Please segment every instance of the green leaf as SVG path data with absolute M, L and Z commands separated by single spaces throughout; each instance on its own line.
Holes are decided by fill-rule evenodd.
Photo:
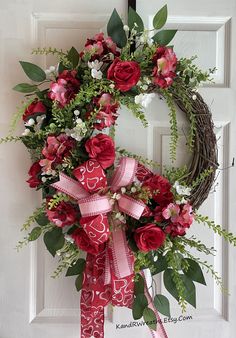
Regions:
M 82 274 L 78 275 L 78 276 L 75 281 L 75 285 L 78 292 L 82 289 L 83 281 L 83 274 Z
M 175 284 L 173 280 L 172 273 L 173 270 L 172 269 L 169 269 L 165 270 L 163 277 L 165 287 L 170 294 L 178 301 L 179 299 L 179 297 L 177 289 Z
M 147 324 L 150 329 L 155 330 L 156 330 L 157 323 L 157 319 L 154 311 L 151 309 L 147 307 L 144 309 L 143 316 L 144 320 L 146 324 Z
M 185 300 L 194 307 L 196 307 L 196 291 L 195 286 L 191 279 L 189 279 L 186 275 L 180 274 L 179 275 L 184 285 L 185 289 Z M 164 284 L 168 292 L 178 301 L 179 301 L 179 297 L 177 289 L 172 276 L 172 269 L 167 269 L 164 273 L 163 280 L 164 278 Z
M 206 285 L 205 279 L 201 268 L 199 264 L 195 261 L 191 259 L 187 258 L 185 259 L 184 259 L 188 264 L 189 265 L 188 270 L 184 271 L 184 274 L 188 277 L 193 281 L 195 281 L 204 285 Z
M 117 9 L 114 9 L 107 25 L 107 32 L 108 34 L 117 45 L 117 46 L 121 48 L 125 46 L 127 42 L 127 39 L 126 34 L 123 28 L 123 23 L 119 15 L 116 10 Z
M 195 308 L 196 308 L 196 289 L 194 284 L 192 280 L 185 275 L 181 275 L 181 279 L 182 279 L 185 286 L 185 300 L 191 305 Z
M 170 317 L 170 307 L 169 300 L 163 295 L 159 294 L 154 297 L 154 304 L 157 310 L 162 314 L 166 316 Z
M 38 239 L 42 232 L 42 229 L 40 227 L 37 227 L 33 228 L 29 235 L 28 240 L 30 241 L 34 241 Z
M 64 65 L 62 62 L 60 62 L 58 68 L 58 72 L 59 74 L 63 72 L 63 71 L 69 69 L 65 66 Z
M 46 75 L 44 71 L 38 66 L 29 62 L 20 61 L 20 63 L 24 71 L 28 77 L 32 80 L 36 82 L 40 82 L 45 80 L 46 79 Z
M 83 259 L 78 259 L 76 263 L 70 267 L 68 269 L 66 273 L 66 276 L 71 276 L 81 274 L 84 270 L 86 263 L 87 262 Z
M 128 18 L 128 25 L 130 29 L 130 32 L 135 26 L 135 30 L 138 32 L 143 32 L 144 30 L 144 24 L 142 19 L 136 11 L 131 7 L 129 7 Z M 136 22 L 136 26 L 135 24 Z
M 136 320 L 140 319 L 143 315 L 144 309 L 148 306 L 148 302 L 146 296 L 143 294 L 138 294 L 135 298 L 133 303 L 132 310 L 133 318 Z
M 19 83 L 21 84 L 17 84 L 14 88 L 13 86 L 13 90 L 24 93 L 28 93 L 35 92 L 37 90 L 37 86 L 35 85 L 33 85 L 25 83 Z
M 156 29 L 158 29 L 162 28 L 165 24 L 166 23 L 168 14 L 167 5 L 166 5 L 162 7 L 156 14 L 153 19 L 153 27 Z
M 45 226 L 45 225 L 49 224 L 50 221 L 49 220 L 45 213 L 41 213 L 43 214 L 38 215 L 35 219 L 37 223 L 41 226 Z
M 78 65 L 79 59 L 79 54 L 77 50 L 73 47 L 72 47 L 68 53 L 68 58 L 69 60 L 72 64 L 75 69 L 77 65 Z
M 159 44 L 160 45 L 166 45 L 172 40 L 175 35 L 177 31 L 178 30 L 162 30 L 158 32 L 151 38 L 155 41 L 154 42 Z
M 135 282 L 134 287 L 134 294 L 136 295 L 140 294 L 144 294 L 144 281 L 143 277 L 139 274 L 138 273 L 138 278 Z
M 54 227 L 53 230 L 46 232 L 44 236 L 44 242 L 48 250 L 52 255 L 53 256 L 55 256 L 57 250 L 61 249 L 63 246 L 65 241 L 64 236 L 62 232 L 62 229 L 58 227 Z
M 159 255 L 157 261 L 152 263 L 155 264 L 153 269 L 152 271 L 152 275 L 155 275 L 167 269 L 168 266 L 165 256 Z

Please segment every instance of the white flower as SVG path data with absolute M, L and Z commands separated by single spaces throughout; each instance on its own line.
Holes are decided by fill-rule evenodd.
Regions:
M 41 179 L 41 180 L 44 184 L 47 180 L 47 179 L 44 175 Z
M 99 80 L 102 79 L 103 74 L 102 71 L 94 69 L 92 69 L 91 72 L 91 76 L 94 78 Z
M 29 129 L 25 129 L 23 133 L 22 132 L 22 136 L 28 136 L 29 135 L 31 131 Z
M 80 111 L 79 110 L 75 110 L 74 113 L 75 116 L 79 116 L 80 115 Z
M 126 188 L 124 187 L 121 188 L 121 193 L 124 194 L 126 193 Z
M 129 26 L 128 25 L 124 25 L 123 28 L 124 31 L 129 32 Z
M 99 62 L 99 60 L 95 60 L 91 62 L 88 62 L 88 66 L 90 69 L 94 69 L 98 71 L 102 67 L 103 63 L 104 62 Z
M 65 237 L 65 240 L 71 243 L 74 243 L 74 239 L 70 236 L 71 235 L 65 234 L 64 239 Z
M 182 196 L 181 200 L 177 200 L 176 203 L 177 204 L 179 205 L 188 203 L 188 201 L 183 197 Z
M 193 100 L 195 101 L 197 98 L 198 97 L 194 94 L 192 97 Z
M 173 186 L 175 189 L 178 195 L 185 196 L 190 196 L 191 192 L 191 188 L 180 185 L 178 181 L 176 181 Z
M 135 96 L 135 102 L 136 104 L 140 104 L 143 108 L 147 108 L 150 103 L 155 95 L 154 93 L 149 93 L 151 94 L 140 94 Z
M 45 70 L 45 73 L 47 77 L 47 79 L 51 79 L 49 78 L 56 76 L 58 71 L 58 67 L 56 66 L 50 66 L 49 68 Z
M 34 119 L 32 118 L 30 118 L 25 124 L 25 126 L 33 126 L 35 123 Z
M 65 134 L 73 138 L 78 141 L 81 141 L 86 134 L 87 132 L 87 128 L 85 122 L 81 121 L 83 120 L 79 118 L 74 122 L 76 122 L 76 126 L 72 129 L 65 129 Z

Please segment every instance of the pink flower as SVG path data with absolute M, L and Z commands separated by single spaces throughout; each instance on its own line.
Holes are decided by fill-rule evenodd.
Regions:
M 194 217 L 192 207 L 190 204 L 186 204 L 181 206 L 180 205 L 180 209 L 179 216 L 174 219 L 166 228 L 166 232 L 171 234 L 172 237 L 181 236 L 182 236 L 186 234 L 186 229 L 188 229 L 192 224 L 194 220 Z
M 48 136 L 45 147 L 43 148 L 42 153 L 45 158 L 45 159 L 40 160 L 40 164 L 43 168 L 44 166 L 44 171 L 46 172 L 56 165 L 62 163 L 63 159 L 69 155 L 71 150 L 74 148 L 75 144 L 75 140 L 71 138 L 65 134 L 61 134 L 57 136 Z
M 173 83 L 173 79 L 176 75 L 175 70 L 176 72 L 176 69 L 177 59 L 175 54 L 171 48 L 169 48 L 162 46 L 163 47 L 158 47 L 153 57 L 153 61 L 155 65 L 154 69 L 153 70 L 153 80 L 154 84 L 155 84 L 162 88 L 165 88 L 169 86 Z
M 65 106 L 67 102 L 66 96 L 66 91 L 67 91 L 65 87 L 67 83 L 66 81 L 62 79 L 58 79 L 57 82 L 52 82 L 50 86 L 51 92 L 49 92 L 49 97 L 53 100 L 58 101 L 61 105 L 63 107 Z
M 58 205 L 51 209 L 47 209 L 46 211 L 48 219 L 56 225 L 56 226 L 61 227 L 68 226 L 74 224 L 77 220 L 77 211 L 74 205 L 71 204 L 63 201 L 61 201 Z
M 172 222 L 174 222 L 178 219 L 180 210 L 180 208 L 177 204 L 171 203 L 162 211 L 163 218 L 164 217 L 166 219 L 171 219 Z
M 193 223 L 194 219 L 194 217 L 192 207 L 190 204 L 185 204 L 182 209 L 181 213 L 178 219 L 178 222 L 183 226 L 189 228 L 192 223 Z
M 56 101 L 60 104 L 61 107 L 63 107 L 70 102 L 70 100 L 74 98 L 74 97 L 78 92 L 80 87 L 80 83 L 78 79 L 76 78 L 77 72 L 76 70 L 68 71 L 70 70 L 65 70 L 61 73 L 60 73 L 58 77 L 56 82 L 52 82 L 50 85 L 50 90 L 48 94 L 49 98 Z
M 94 102 L 99 109 L 99 110 L 96 117 L 97 121 L 94 125 L 95 129 L 101 130 L 115 124 L 116 118 L 117 120 L 118 115 L 117 111 L 119 107 L 119 103 L 114 99 L 112 95 L 108 93 L 104 93 L 99 97 L 94 99 Z

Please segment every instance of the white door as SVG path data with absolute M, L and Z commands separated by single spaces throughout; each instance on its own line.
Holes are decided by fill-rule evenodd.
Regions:
M 0 147 L 0 169 L 1 237 L 0 318 L 0 338 L 73 338 L 80 337 L 79 321 L 79 295 L 75 290 L 73 277 L 55 279 L 49 278 L 57 264 L 40 242 L 24 249 L 18 255 L 13 248 L 23 234 L 19 232 L 20 226 L 39 203 L 40 196 L 28 188 L 25 182 L 29 165 L 28 155 L 23 146 L 19 144 L 8 144 Z M 73 45 L 80 50 L 86 39 L 104 27 L 114 7 L 125 16 L 127 8 L 127 1 L 110 0 L 96 1 L 69 0 L 65 1 L 8 0 L 0 3 L 0 17 L 1 61 L 0 65 L 1 83 L 0 100 L 1 104 L 0 127 L 0 136 L 4 136 L 7 132 L 10 117 L 21 97 L 10 89 L 17 83 L 24 82 L 24 76 L 18 64 L 18 60 L 39 62 L 43 68 L 54 63 L 52 58 L 30 57 L 31 47 L 49 46 L 67 49 Z M 234 21 L 236 12 L 233 0 L 196 1 L 189 0 L 171 1 L 137 0 L 137 11 L 144 17 L 147 27 L 153 13 L 164 4 L 168 4 L 170 15 L 167 26 L 179 28 L 179 32 L 174 42 L 178 56 L 199 54 L 199 64 L 205 68 L 217 66 L 215 84 L 200 91 L 212 109 L 219 141 L 219 154 L 220 168 L 227 168 L 234 155 L 236 124 L 234 115 L 236 82 L 234 78 L 235 68 L 234 63 L 236 48 L 234 38 L 235 34 Z M 215 245 L 219 252 L 212 262 L 216 270 L 222 273 L 225 284 L 232 296 L 222 295 L 216 285 L 207 277 L 208 287 L 198 287 L 198 310 L 188 309 L 184 319 L 174 300 L 172 313 L 173 323 L 165 323 L 169 338 L 200 338 L 233 338 L 235 334 L 236 324 L 234 319 L 236 315 L 236 278 L 234 277 L 236 252 L 210 234 L 202 225 L 191 230 L 200 237 L 210 246 Z M 169 131 L 166 105 L 156 98 L 147 113 L 150 124 L 146 130 L 124 109 L 120 115 L 120 128 L 117 133 L 117 143 L 134 152 L 154 159 L 163 164 L 168 162 L 168 151 Z M 233 211 L 236 206 L 233 191 L 235 184 L 235 171 L 231 169 L 220 172 L 215 190 L 203 207 L 201 211 L 232 230 L 234 224 Z M 149 337 L 148 329 L 141 327 L 121 328 L 121 324 L 128 324 L 133 320 L 130 310 L 114 308 L 113 313 L 109 311 L 105 326 L 105 337 Z M 183 161 L 184 153 L 180 145 L 178 152 L 178 163 Z M 159 280 L 158 285 L 161 291 L 165 292 Z

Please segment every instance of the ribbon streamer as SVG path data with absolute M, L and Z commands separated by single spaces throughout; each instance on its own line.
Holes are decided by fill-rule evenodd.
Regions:
M 98 244 L 105 243 L 105 249 L 96 256 L 87 253 L 86 266 L 83 276 L 83 283 L 81 297 L 81 338 L 104 338 L 104 308 L 110 301 L 113 305 L 129 307 L 132 307 L 134 292 L 134 256 L 127 244 L 124 230 L 119 227 L 125 225 L 115 219 L 113 221 L 115 229 L 110 233 L 107 214 L 113 211 L 117 212 L 120 211 L 138 220 L 144 212 L 146 206 L 142 201 L 138 201 L 126 194 L 121 194 L 115 203 L 111 203 L 111 196 L 123 187 L 126 187 L 133 182 L 138 168 L 138 163 L 135 159 L 123 157 L 120 161 L 111 180 L 109 189 L 104 171 L 96 160 L 89 160 L 73 171 L 77 181 L 60 172 L 59 181 L 51 185 L 58 190 L 63 192 L 77 200 L 81 214 L 80 224 L 90 239 L 91 243 Z M 158 338 L 167 338 L 167 336 L 159 335 Z

